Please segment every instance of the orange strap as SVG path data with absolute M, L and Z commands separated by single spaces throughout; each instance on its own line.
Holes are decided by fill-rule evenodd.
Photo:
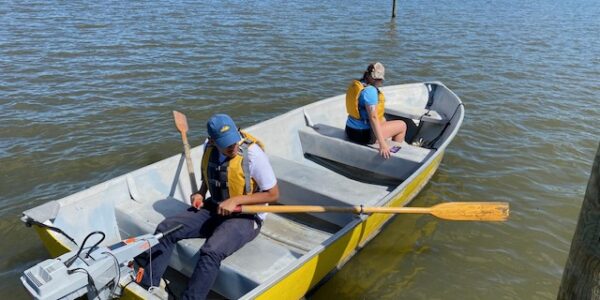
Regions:
M 145 271 L 144 268 L 140 267 L 138 270 L 137 274 L 136 275 L 135 281 L 136 283 L 140 283 L 143 277 Z

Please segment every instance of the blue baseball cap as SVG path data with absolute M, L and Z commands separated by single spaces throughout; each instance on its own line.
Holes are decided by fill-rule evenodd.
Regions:
M 223 149 L 229 146 L 238 142 L 242 139 L 235 124 L 232 119 L 228 115 L 224 114 L 215 114 L 208 119 L 207 126 L 207 130 L 209 135 L 211 139 L 213 139 L 218 147 Z

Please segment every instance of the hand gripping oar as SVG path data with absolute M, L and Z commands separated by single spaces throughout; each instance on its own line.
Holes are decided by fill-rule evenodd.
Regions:
M 246 205 L 238 207 L 237 211 L 243 213 L 257 213 L 261 212 L 282 213 L 326 213 L 330 212 L 337 213 L 347 213 L 366 214 L 377 213 L 400 214 L 430 214 L 438 218 L 448 220 L 475 221 L 506 221 L 509 215 L 509 204 L 505 202 L 450 202 L 438 204 L 430 207 L 374 207 L 352 206 L 347 207 L 339 206 L 303 206 L 281 205 L 268 206 L 258 205 Z
M 187 167 L 190 179 L 192 190 L 192 194 L 198 191 L 193 168 L 193 164 L 191 159 L 190 148 L 187 137 L 188 126 L 186 117 L 184 114 L 177 111 L 173 111 L 173 115 L 176 127 L 180 131 L 182 138 Z

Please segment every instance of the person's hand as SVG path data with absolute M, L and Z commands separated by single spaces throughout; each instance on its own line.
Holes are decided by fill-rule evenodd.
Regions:
M 379 149 L 379 154 L 385 159 L 389 159 L 390 155 L 391 155 L 390 152 L 389 146 L 384 142 L 385 143 L 381 143 Z
M 236 211 L 235 210 L 238 205 L 235 197 L 226 200 L 220 203 L 218 207 L 218 214 L 221 215 L 226 216 L 231 214 Z
M 197 209 L 199 209 L 203 206 L 203 202 L 204 198 L 201 194 L 197 193 L 190 195 L 190 202 L 191 202 L 193 207 Z

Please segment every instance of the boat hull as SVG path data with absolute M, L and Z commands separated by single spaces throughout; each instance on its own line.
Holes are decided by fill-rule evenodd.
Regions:
M 428 147 L 402 144 L 402 150 L 389 160 L 383 160 L 376 149 L 348 142 L 343 133 L 345 121 L 343 95 L 328 98 L 291 111 L 245 129 L 263 141 L 279 183 L 281 195 L 280 205 L 354 205 L 400 207 L 408 205 L 425 186 L 438 169 L 447 146 L 455 136 L 462 122 L 464 111 L 461 100 L 441 83 L 422 83 L 386 87 L 385 93 L 390 95 L 390 117 L 414 123 L 411 141 L 421 137 L 431 142 Z M 224 261 L 214 289 L 228 298 L 255 299 L 300 299 L 322 284 L 358 251 L 380 232 L 393 215 L 376 213 L 367 215 L 321 214 L 307 214 L 299 219 L 274 215 L 268 218 L 257 238 Z M 102 229 L 112 239 L 106 243 L 114 243 L 123 238 L 151 233 L 163 219 L 189 207 L 190 178 L 183 170 L 185 157 L 176 155 L 59 200 L 53 201 L 24 212 L 23 221 L 33 226 L 51 257 L 57 257 L 77 247 L 62 235 L 43 226 L 38 226 L 39 222 L 65 230 L 80 242 L 87 232 Z M 181 241 L 169 265 L 183 276 L 190 276 L 202 239 Z M 148 299 L 151 295 L 137 284 L 127 284 L 121 299 Z M 204 147 L 197 147 L 192 150 L 192 160 L 199 162 Z

